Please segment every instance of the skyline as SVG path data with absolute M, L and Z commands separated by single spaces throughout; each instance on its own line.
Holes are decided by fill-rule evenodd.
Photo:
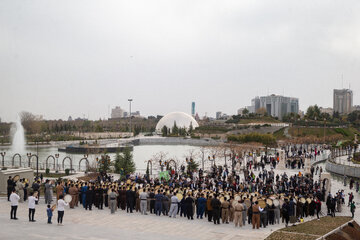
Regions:
M 106 1 L 18 2 L 7 0 L 0 2 L 0 81 L 3 87 L 0 93 L 0 118 L 4 121 L 14 121 L 18 112 L 26 111 L 42 115 L 47 119 L 63 119 L 87 116 L 94 120 L 108 116 L 108 107 L 120 106 L 128 112 L 128 98 L 133 98 L 132 109 L 140 111 L 142 115 L 162 115 L 175 111 L 191 112 L 191 102 L 196 102 L 196 111 L 201 115 L 215 116 L 217 110 L 232 115 L 240 108 L 251 104 L 251 99 L 257 96 L 276 94 L 299 98 L 300 108 L 304 112 L 309 105 L 332 107 L 333 89 L 350 88 L 354 91 L 354 105 L 359 105 L 360 47 L 360 3 L 356 1 L 341 2 L 313 1 L 292 2 L 281 0 L 272 2 L 266 1 L 157 1 L 155 5 L 152 1 Z

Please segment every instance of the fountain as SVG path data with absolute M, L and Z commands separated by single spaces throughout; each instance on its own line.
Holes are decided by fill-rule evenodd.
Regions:
M 19 115 L 18 115 L 15 123 L 13 123 L 10 131 L 12 138 L 12 144 L 11 151 L 13 154 L 18 153 L 21 155 L 23 155 L 26 153 L 25 148 L 25 140 L 24 129 L 21 123 L 21 119 Z
M 29 179 L 29 184 L 31 185 L 33 181 L 34 176 L 34 172 L 33 169 L 29 168 L 22 168 L 20 165 L 20 168 L 4 168 L 0 170 L 0 193 L 7 193 L 7 185 L 6 183 L 9 176 L 13 177 L 17 175 L 21 178 L 25 178 Z M 12 143 L 11 152 L 12 154 L 16 154 L 25 155 L 26 151 L 25 146 L 25 140 L 24 129 L 21 123 L 21 119 L 20 116 L 18 116 L 15 123 L 12 126 L 10 131 L 12 138 Z

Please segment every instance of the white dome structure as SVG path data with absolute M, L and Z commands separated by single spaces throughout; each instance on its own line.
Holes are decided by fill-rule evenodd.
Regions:
M 190 115 L 186 113 L 182 112 L 171 112 L 162 117 L 156 126 L 156 132 L 161 133 L 162 130 L 165 125 L 168 129 L 172 129 L 175 123 L 178 128 L 184 128 L 184 126 L 186 130 L 190 130 L 189 129 L 192 124 L 193 129 L 194 129 L 199 126 L 199 125 L 195 119 Z

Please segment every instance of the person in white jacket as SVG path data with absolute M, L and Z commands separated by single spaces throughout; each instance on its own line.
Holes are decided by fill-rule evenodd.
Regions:
M 65 206 L 68 206 L 68 202 L 67 204 L 63 199 L 63 195 L 60 195 L 59 198 L 57 205 L 58 211 L 58 217 L 57 222 L 58 220 L 58 225 L 62 226 L 63 225 L 62 223 L 64 214 Z
M 20 197 L 16 192 L 15 187 L 12 191 L 11 196 L 10 194 L 11 209 L 10 216 L 11 214 L 11 219 L 17 220 L 18 218 L 16 216 L 17 209 L 20 198 Z
M 29 216 L 29 221 L 31 222 L 35 222 L 34 218 L 35 210 L 35 205 L 37 200 L 38 202 L 38 198 L 33 195 L 36 195 L 37 195 L 37 191 L 36 194 L 35 193 L 31 193 L 29 198 L 28 199 Z

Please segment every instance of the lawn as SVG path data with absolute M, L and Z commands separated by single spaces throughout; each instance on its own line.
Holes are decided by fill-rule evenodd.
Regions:
M 271 234 L 266 240 L 284 239 L 297 240 L 314 240 L 351 220 L 351 217 L 337 217 L 333 218 L 328 216 L 322 217 L 319 221 L 315 219 L 315 220 L 310 221 L 300 224 L 286 228 L 281 229 Z
M 312 136 L 319 138 L 325 137 L 324 136 L 324 128 L 320 127 L 292 127 L 290 128 L 289 129 L 289 134 L 295 137 L 299 137 Z M 354 137 L 354 133 L 360 133 L 354 128 L 325 128 L 325 136 L 327 137 L 340 136 L 343 138 L 347 139 L 351 139 Z

